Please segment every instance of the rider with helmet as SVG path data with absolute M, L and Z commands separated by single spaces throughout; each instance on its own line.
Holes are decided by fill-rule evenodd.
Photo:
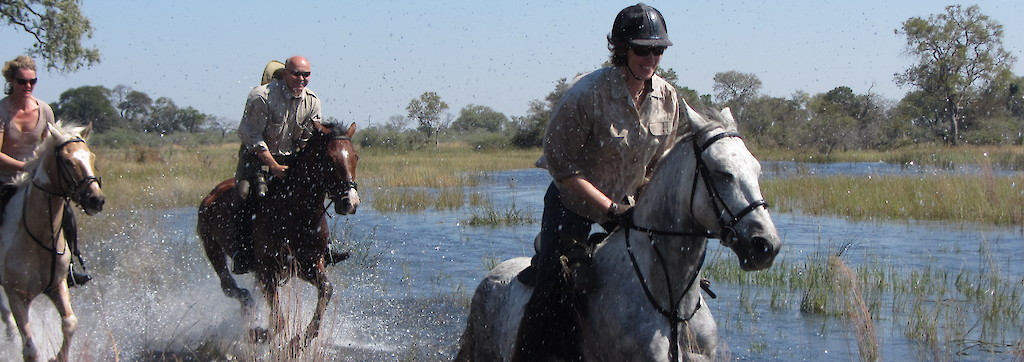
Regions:
M 512 360 L 524 361 L 550 358 L 579 359 L 579 352 L 575 342 L 574 313 L 570 304 L 574 297 L 585 295 L 589 276 L 591 246 L 587 240 L 593 224 L 597 223 L 611 231 L 623 217 L 648 179 L 661 156 L 673 144 L 679 117 L 679 103 L 674 86 L 656 74 L 663 53 L 671 44 L 663 16 L 656 8 L 640 3 L 621 10 L 616 17 L 607 40 L 612 65 L 577 78 L 554 109 L 546 130 L 542 156 L 537 165 L 548 170 L 553 179 L 544 198 L 544 208 L 537 251 L 529 267 L 519 280 L 534 285 L 533 294 L 525 308 Z M 571 275 L 562 277 L 563 268 Z

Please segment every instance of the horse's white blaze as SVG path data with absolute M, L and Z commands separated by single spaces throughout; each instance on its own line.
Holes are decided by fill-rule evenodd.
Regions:
M 356 189 L 352 188 L 347 191 L 347 196 L 349 200 L 353 207 L 357 207 L 359 205 L 360 201 L 358 192 Z

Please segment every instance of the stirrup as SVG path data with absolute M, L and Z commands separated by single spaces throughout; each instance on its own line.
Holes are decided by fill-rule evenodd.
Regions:
M 90 275 L 82 273 L 77 273 L 73 271 L 69 270 L 69 274 L 66 282 L 69 287 L 74 287 L 80 285 L 84 285 L 93 279 Z
M 592 257 L 587 248 L 577 243 L 559 258 L 563 266 L 563 270 L 577 294 L 585 294 L 593 290 Z

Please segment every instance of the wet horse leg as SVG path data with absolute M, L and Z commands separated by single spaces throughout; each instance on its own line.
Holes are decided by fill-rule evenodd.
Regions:
M 238 300 L 241 305 L 243 316 L 248 315 L 254 303 L 249 290 L 239 287 L 228 266 L 226 253 L 223 245 L 209 239 L 212 236 L 203 235 L 203 244 L 206 254 L 218 276 L 223 293 L 229 297 Z
M 66 283 L 60 282 L 60 286 L 54 291 L 47 293 L 47 295 L 56 308 L 61 317 L 62 325 L 63 341 L 56 358 L 59 361 L 68 361 L 72 337 L 78 326 L 78 319 L 73 310 L 71 304 L 69 291 Z
M 6 335 L 8 340 L 12 340 L 17 332 L 16 327 L 16 323 L 10 310 L 10 309 L 4 300 L 0 297 L 0 319 L 2 319 L 6 326 Z
M 32 298 L 11 288 L 5 288 L 6 293 L 12 314 L 15 320 L 22 338 L 23 344 L 22 353 L 24 361 L 35 361 L 39 358 L 37 349 L 33 340 L 29 318 L 29 305 Z
M 259 272 L 258 279 L 261 285 L 269 313 L 267 331 L 264 332 L 264 338 L 268 341 L 274 338 L 281 332 L 285 330 L 285 323 L 282 313 L 281 315 L 280 299 L 278 291 L 278 277 L 273 270 L 264 270 Z
M 311 341 L 318 336 L 323 316 L 327 306 L 333 293 L 333 287 L 326 277 L 325 269 L 322 258 L 315 264 L 302 270 L 300 277 L 317 288 L 317 302 L 314 314 L 304 333 L 303 347 L 308 347 Z

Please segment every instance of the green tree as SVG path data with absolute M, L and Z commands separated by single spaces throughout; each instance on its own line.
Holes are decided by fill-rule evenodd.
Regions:
M 97 49 L 83 47 L 82 38 L 91 39 L 93 30 L 89 20 L 81 11 L 78 0 L 0 0 L 0 14 L 7 25 L 16 27 L 34 37 L 36 44 L 27 50 L 28 55 L 43 59 L 48 69 L 55 69 L 61 72 L 69 72 L 100 62 L 100 54 Z
M 526 115 L 521 117 L 513 117 L 512 123 L 515 129 L 515 133 L 512 139 L 512 144 L 517 147 L 540 147 L 543 143 L 543 139 L 548 122 L 555 107 L 569 88 L 569 83 L 565 77 L 557 81 L 554 89 L 542 100 L 535 100 L 531 101 Z
M 755 75 L 751 73 L 744 73 L 736 71 L 729 71 L 716 73 L 713 78 L 714 83 L 715 101 L 720 105 L 726 107 L 730 107 L 736 118 L 743 118 L 746 107 L 752 101 L 759 95 L 762 84 L 761 80 Z
M 133 90 L 126 86 L 118 85 L 112 92 L 113 99 L 112 101 L 118 110 L 120 115 L 128 124 L 137 129 L 141 129 L 147 123 L 147 119 L 150 115 L 153 105 L 153 100 L 144 92 Z
M 828 92 L 810 98 L 807 107 L 814 114 L 809 120 L 804 134 L 807 138 L 803 143 L 810 144 L 817 144 L 819 152 L 827 156 L 839 147 L 846 148 L 853 145 L 855 133 L 859 122 L 857 117 L 861 114 L 862 100 L 850 87 L 838 87 Z
M 67 90 L 60 94 L 59 101 L 53 104 L 54 114 L 58 119 L 83 123 L 92 123 L 95 131 L 99 133 L 112 129 L 126 126 L 110 102 L 110 90 L 102 86 L 84 86 Z
M 747 106 L 745 112 L 747 116 L 738 124 L 744 137 L 753 143 L 762 146 L 786 148 L 794 148 L 802 146 L 800 134 L 810 116 L 806 108 L 806 94 L 798 93 L 790 99 L 763 96 L 754 98 Z
M 938 119 L 934 123 L 944 123 L 947 128 L 944 139 L 955 146 L 961 138 L 961 128 L 965 118 L 964 110 L 991 81 L 1011 68 L 1015 58 L 1002 46 L 1003 30 L 1002 25 L 983 14 L 977 5 L 964 8 L 958 4 L 945 7 L 946 13 L 931 16 L 927 19 L 912 17 L 904 22 L 901 29 L 896 31 L 906 35 L 907 53 L 916 58 L 916 63 L 904 72 L 895 75 L 896 83 L 910 85 L 921 91 L 920 95 L 935 99 L 922 103 L 934 108 L 931 113 Z
M 406 109 L 408 113 L 409 118 L 417 121 L 419 125 L 418 130 L 426 135 L 428 139 L 435 137 L 435 144 L 437 141 L 436 135 L 440 132 L 443 114 L 449 107 L 436 92 L 423 92 L 419 98 L 412 99 Z
M 486 106 L 470 104 L 462 108 L 459 116 L 451 125 L 451 129 L 464 132 L 473 131 L 500 132 L 505 125 L 509 121 L 507 116 L 491 108 Z

